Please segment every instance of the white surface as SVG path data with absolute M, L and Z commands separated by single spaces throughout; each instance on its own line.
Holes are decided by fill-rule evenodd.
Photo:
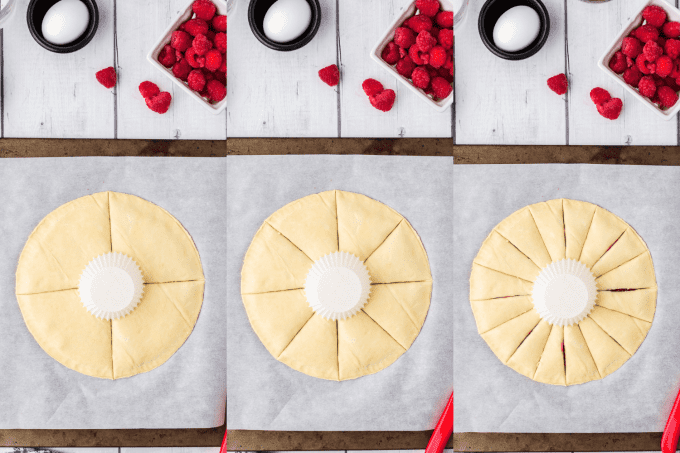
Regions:
M 42 26 L 43 37 L 48 41 L 54 44 L 61 45 L 67 44 L 73 42 L 83 34 L 87 28 L 90 20 L 89 10 L 81 0 L 61 0 L 55 4 L 48 10 L 43 19 Z

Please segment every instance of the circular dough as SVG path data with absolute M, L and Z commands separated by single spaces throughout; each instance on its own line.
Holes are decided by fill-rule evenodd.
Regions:
M 66 367 L 90 376 L 108 379 L 128 377 L 154 369 L 169 359 L 187 339 L 196 323 L 203 299 L 204 277 L 198 252 L 190 236 L 178 221 L 165 210 L 136 196 L 113 192 L 102 192 L 80 198 L 65 204 L 48 214 L 31 233 L 20 256 L 16 276 L 16 293 L 19 306 L 28 329 L 44 351 Z M 144 280 L 144 292 L 138 306 L 124 317 L 111 320 L 99 319 L 87 311 L 80 299 L 77 289 L 82 272 L 93 258 L 112 252 L 122 253 L 133 259 L 140 267 Z
M 296 370 L 311 376 L 329 380 L 341 381 L 375 373 L 389 366 L 409 348 L 422 328 L 429 306 L 432 287 L 432 279 L 426 252 L 417 234 L 406 219 L 386 205 L 360 194 L 335 190 L 307 196 L 288 204 L 267 218 L 257 232 L 245 255 L 241 278 L 241 294 L 250 323 L 265 347 L 276 359 Z M 313 311 L 304 294 L 305 279 L 314 261 L 334 252 L 347 252 L 359 258 L 365 265 L 371 277 L 371 290 L 367 304 L 353 316 L 338 320 L 328 320 Z
M 470 280 L 470 300 L 479 333 L 499 359 L 514 370 L 536 381 L 556 385 L 573 385 L 603 378 L 618 369 L 636 352 L 650 328 L 655 312 L 657 288 L 651 255 L 644 242 L 632 227 L 615 215 L 591 203 L 566 199 L 557 199 L 526 206 L 500 222 L 487 237 L 473 262 Z M 563 260 L 575 260 L 585 265 L 596 279 L 597 291 L 595 306 L 581 321 L 564 327 L 544 320 L 535 307 L 531 294 L 538 275 L 551 264 Z

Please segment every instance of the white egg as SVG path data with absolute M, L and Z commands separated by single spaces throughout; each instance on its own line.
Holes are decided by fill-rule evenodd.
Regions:
M 511 8 L 500 16 L 494 27 L 493 34 L 494 44 L 501 49 L 508 52 L 516 52 L 525 49 L 536 39 L 540 32 L 541 24 L 538 13 L 533 8 L 524 5 Z
M 309 3 L 305 0 L 277 0 L 268 10 L 265 16 L 263 26 L 265 34 L 269 39 L 278 43 L 286 43 L 292 41 L 301 36 L 310 25 L 312 13 Z
M 60 0 L 51 7 L 47 12 L 42 22 L 42 33 L 44 38 L 51 43 L 57 45 L 62 45 L 70 43 L 79 38 L 86 30 L 89 23 L 90 15 L 87 7 L 81 0 Z

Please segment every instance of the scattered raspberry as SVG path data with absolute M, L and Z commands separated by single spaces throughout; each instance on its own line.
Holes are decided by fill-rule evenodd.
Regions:
M 605 103 L 597 106 L 597 109 L 601 116 L 611 120 L 615 120 L 619 117 L 622 110 L 623 104 L 620 98 L 613 98 Z
M 139 90 L 144 99 L 152 98 L 159 94 L 160 90 L 157 85 L 152 82 L 148 81 L 143 81 L 139 86 Z
M 453 24 L 453 11 L 440 11 L 435 18 L 436 23 L 442 28 L 451 28 L 452 30 Z
M 146 98 L 146 103 L 149 109 L 159 114 L 163 114 L 167 112 L 170 106 L 172 98 L 169 92 L 162 92 L 157 95 L 151 98 Z
M 369 97 L 370 102 L 372 106 L 381 111 L 385 112 L 389 111 L 393 107 L 396 97 L 396 95 L 394 91 L 390 89 L 382 91 L 381 93 Z
M 210 99 L 215 102 L 219 102 L 223 100 L 226 96 L 226 89 L 225 85 L 216 80 L 212 80 L 207 83 L 207 91 Z
M 421 52 L 429 52 L 437 43 L 437 39 L 432 36 L 429 31 L 424 31 L 419 33 L 415 41 L 418 47 Z
M 195 18 L 190 20 L 185 23 L 185 31 L 192 36 L 196 36 L 200 34 L 204 35 L 208 33 L 209 29 L 207 22 L 199 18 Z
M 205 21 L 211 21 L 216 13 L 216 7 L 211 1 L 207 0 L 195 0 L 192 6 L 193 11 L 196 15 L 196 17 Z
M 671 87 L 663 86 L 658 89 L 658 96 L 661 106 L 668 108 L 673 107 L 678 100 L 678 95 Z
M 174 49 L 169 45 L 165 45 L 159 54 L 158 61 L 167 68 L 171 68 L 176 62 L 176 57 Z
M 664 52 L 672 59 L 677 59 L 680 54 L 680 41 L 675 39 L 668 39 L 664 46 Z
M 653 41 L 649 41 L 644 45 L 643 52 L 646 57 L 647 61 L 651 62 L 655 62 L 657 58 L 663 54 L 663 49 L 657 42 Z
M 641 53 L 636 60 L 636 65 L 640 71 L 644 74 L 651 74 L 655 73 L 656 69 L 656 65 L 654 63 L 648 62 L 645 54 Z
M 214 47 L 220 51 L 220 52 L 225 53 L 227 52 L 227 37 L 226 33 L 221 32 L 216 34 L 214 40 L 213 39 L 214 45 Z
M 666 20 L 667 16 L 666 12 L 660 7 L 655 5 L 650 5 L 645 8 L 642 13 L 642 17 L 646 20 L 648 24 L 654 27 L 658 28 L 662 26 Z
M 568 89 L 568 81 L 566 75 L 562 73 L 552 77 L 547 80 L 547 84 L 550 89 L 559 95 L 562 95 L 566 93 Z
M 186 81 L 190 72 L 191 72 L 192 68 L 189 64 L 186 59 L 181 60 L 173 66 L 172 70 L 175 77 L 181 80 Z
M 634 37 L 627 37 L 623 39 L 622 46 L 622 53 L 627 56 L 633 58 L 637 57 L 642 51 L 642 45 L 639 40 Z
M 416 0 L 416 6 L 422 15 L 433 17 L 439 13 L 440 5 L 438 0 Z
M 171 46 L 179 52 L 183 52 L 190 47 L 192 43 L 192 39 L 190 35 L 186 32 L 179 30 L 173 32 L 171 38 Z
M 339 68 L 334 64 L 319 70 L 318 74 L 321 80 L 328 85 L 332 87 L 337 86 L 339 82 Z
M 217 49 L 212 49 L 205 54 L 205 68 L 211 71 L 215 71 L 221 67 L 222 63 L 222 55 Z
M 429 57 L 429 65 L 435 68 L 439 68 L 443 66 L 446 62 L 448 56 L 445 49 L 441 46 L 437 45 L 430 50 Z
M 435 97 L 439 99 L 444 99 L 448 97 L 451 93 L 453 89 L 450 84 L 447 80 L 441 77 L 436 77 L 431 80 L 431 86 Z
M 639 92 L 644 96 L 651 98 L 655 95 L 657 87 L 656 83 L 651 76 L 645 76 L 641 78 L 641 79 L 638 85 Z
M 201 92 L 204 88 L 206 84 L 206 77 L 200 69 L 195 69 L 189 73 L 187 82 L 189 87 L 194 91 Z
M 663 55 L 657 59 L 656 64 L 656 69 L 655 74 L 663 78 L 664 78 L 670 75 L 674 67 L 674 62 L 669 56 Z
M 412 81 L 414 85 L 419 88 L 424 89 L 428 88 L 430 81 L 430 75 L 426 68 L 418 67 L 413 70 L 412 75 Z
M 453 30 L 447 29 L 441 29 L 438 34 L 438 38 L 439 44 L 441 44 L 444 48 L 449 49 L 453 49 Z
M 204 35 L 200 34 L 193 39 L 192 46 L 196 54 L 202 56 L 206 54 L 213 47 L 213 43 Z
M 617 51 L 611 59 L 609 63 L 609 66 L 611 70 L 618 74 L 622 74 L 627 67 L 626 59 L 624 55 L 621 51 Z
M 205 56 L 197 56 L 195 49 L 191 46 L 185 53 L 185 58 L 189 65 L 193 68 L 201 68 L 205 66 Z
M 672 22 L 672 21 L 664 24 L 662 30 L 664 35 L 668 38 L 676 38 L 680 36 L 680 23 L 678 22 Z
M 410 28 L 404 27 L 400 27 L 395 30 L 394 41 L 395 44 L 402 48 L 408 48 L 412 46 L 416 41 L 416 36 L 414 32 Z
M 96 78 L 98 82 L 107 88 L 113 88 L 116 84 L 117 79 L 117 75 L 113 67 L 109 67 L 96 72 Z
M 591 100 L 597 105 L 603 104 L 611 99 L 611 96 L 608 91 L 600 87 L 596 87 L 591 90 L 590 95 Z
M 394 42 L 389 42 L 384 49 L 380 57 L 387 63 L 391 65 L 397 63 L 400 58 L 398 47 Z
M 362 84 L 363 90 L 367 96 L 374 96 L 384 91 L 383 85 L 378 81 L 374 79 L 370 78 L 365 80 Z
M 430 31 L 432 28 L 432 22 L 431 18 L 424 15 L 418 15 L 410 17 L 403 23 L 410 28 L 416 33 L 420 33 L 423 31 Z
M 416 66 L 410 57 L 410 56 L 406 55 L 397 63 L 395 68 L 400 75 L 407 78 L 411 78 L 412 73 Z
M 637 66 L 633 66 L 624 71 L 623 78 L 626 83 L 632 86 L 637 88 L 642 75 L 640 71 Z
M 222 32 L 226 33 L 227 29 L 227 16 L 225 15 L 218 15 L 213 18 L 212 23 L 212 28 L 217 32 Z
M 410 47 L 409 51 L 409 55 L 414 63 L 417 65 L 425 65 L 429 63 L 429 52 L 422 52 L 419 47 L 417 43 Z
M 644 43 L 651 41 L 655 41 L 659 37 L 659 33 L 658 29 L 650 25 L 646 24 L 639 27 L 632 32 L 634 36 Z

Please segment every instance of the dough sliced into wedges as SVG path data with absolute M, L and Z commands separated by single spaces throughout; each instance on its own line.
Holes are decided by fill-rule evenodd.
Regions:
M 199 254 L 190 236 L 177 219 L 160 207 L 136 196 L 109 191 L 112 251 L 127 254 L 140 266 L 146 283 L 151 283 L 203 280 L 203 274 Z
M 578 325 L 564 326 L 564 342 L 566 365 L 566 381 L 567 385 L 579 384 L 602 378 L 601 377 L 598 370 L 591 353 Z
M 580 261 L 590 268 L 601 258 L 604 254 L 621 236 L 628 227 L 628 225 L 613 214 L 599 207 L 597 207 L 580 256 Z
M 551 325 L 542 319 L 539 323 L 529 335 L 521 344 L 508 361 L 507 365 L 527 377 L 533 379 L 541 357 L 548 340 L 551 329 Z
M 596 279 L 599 290 L 628 289 L 652 288 L 656 287 L 656 283 L 653 265 L 650 252 L 646 252 L 601 276 Z
M 361 310 L 353 317 L 338 321 L 338 346 L 339 376 L 341 380 L 352 379 L 369 374 L 375 373 L 390 365 L 405 352 L 404 348 L 371 318 Z
M 620 368 L 631 356 L 595 322 L 591 318 L 587 317 L 578 323 L 582 334 L 589 347 L 590 352 L 597 366 L 600 376 L 605 377 Z
M 472 300 L 471 305 L 477 326 L 478 332 L 482 334 L 492 329 L 533 309 L 534 305 L 530 296 L 515 296 L 511 297 L 483 300 Z
M 646 246 L 636 233 L 629 227 L 619 239 L 592 267 L 593 274 L 598 277 L 625 263 L 647 251 Z
M 643 334 L 646 336 L 651 327 L 652 323 L 641 320 L 637 318 L 633 318 L 633 319 L 635 323 Z
M 77 288 L 81 274 L 89 262 L 97 256 L 111 252 L 111 241 L 109 215 L 109 194 L 104 192 L 76 199 L 59 207 L 47 215 L 36 227 L 28 239 L 20 256 L 16 274 L 16 294 L 29 294 Z
M 336 326 L 336 321 L 326 320 L 316 313 L 302 328 L 278 358 L 282 362 L 296 370 L 311 376 L 328 380 L 338 380 L 338 355 L 337 348 L 338 338 Z
M 473 263 L 470 281 L 470 300 L 485 300 L 511 296 L 526 295 L 530 295 L 532 290 L 532 283 L 521 279 L 486 268 L 475 263 Z
M 242 295 L 243 302 L 252 327 L 268 351 L 275 357 L 279 356 L 314 313 L 307 301 L 303 290 L 292 290 L 260 294 Z
M 497 225 L 495 229 L 498 233 L 509 241 L 540 268 L 547 266 L 551 262 L 551 258 L 541 236 L 530 210 L 526 207 L 512 214 Z
M 111 322 L 97 318 L 89 313 L 82 304 L 76 290 L 61 291 L 17 296 L 23 317 L 30 332 L 45 352 L 66 367 L 86 375 L 106 379 L 113 379 L 111 343 Z
M 432 288 L 432 282 L 414 282 L 412 283 L 400 283 L 377 285 L 373 285 L 368 303 L 364 306 L 363 311 L 378 324 L 405 349 L 409 348 L 419 333 L 425 320 L 429 307 Z
M 427 256 L 418 236 L 409 223 L 404 219 L 372 254 L 365 262 L 370 274 L 373 283 L 383 283 L 429 281 L 431 280 L 430 268 Z
M 646 336 L 647 328 L 643 331 L 639 328 L 632 317 L 621 313 L 596 306 L 589 315 L 603 330 L 625 349 L 629 355 L 634 354 Z
M 184 343 L 191 333 L 196 322 L 202 305 L 204 286 L 204 282 L 176 282 L 145 285 L 143 297 L 138 306 L 129 314 L 122 318 L 112 320 L 112 340 L 114 379 L 123 378 L 154 369 L 167 361 Z
M 538 325 L 541 320 L 536 310 L 531 310 L 481 335 L 498 358 L 505 364 L 533 329 Z
M 336 190 L 339 250 L 356 255 L 361 261 L 365 261 L 382 243 L 401 221 L 403 217 L 387 206 L 364 195 Z
M 566 258 L 570 259 L 579 260 L 595 211 L 596 206 L 592 204 L 574 200 L 565 199 L 563 202 L 566 243 Z
M 602 291 L 598 292 L 597 305 L 612 310 L 649 322 L 653 321 L 655 311 L 657 294 L 657 288 L 651 288 L 631 291 L 613 292 L 615 291 Z
M 338 251 L 338 225 L 335 190 L 310 195 L 292 202 L 272 214 L 266 221 L 307 255 L 311 260 L 316 260 L 328 254 Z
M 306 276 L 312 266 L 313 262 L 287 239 L 268 224 L 264 223 L 256 234 L 246 254 L 241 275 L 241 294 L 249 294 L 269 292 L 303 288 Z
M 540 269 L 527 256 L 522 253 L 506 239 L 499 234 L 494 229 L 484 242 L 477 255 L 474 262 L 491 269 L 529 281 L 533 282 L 540 272 Z
M 552 261 L 558 261 L 565 258 L 566 250 L 564 230 L 563 203 L 563 199 L 557 199 L 530 205 L 529 208 L 546 247 L 550 255 Z
M 552 326 L 549 336 L 539 362 L 533 379 L 539 382 L 555 385 L 559 385 L 566 386 L 566 381 L 564 357 L 563 351 L 564 329 L 562 326 Z

